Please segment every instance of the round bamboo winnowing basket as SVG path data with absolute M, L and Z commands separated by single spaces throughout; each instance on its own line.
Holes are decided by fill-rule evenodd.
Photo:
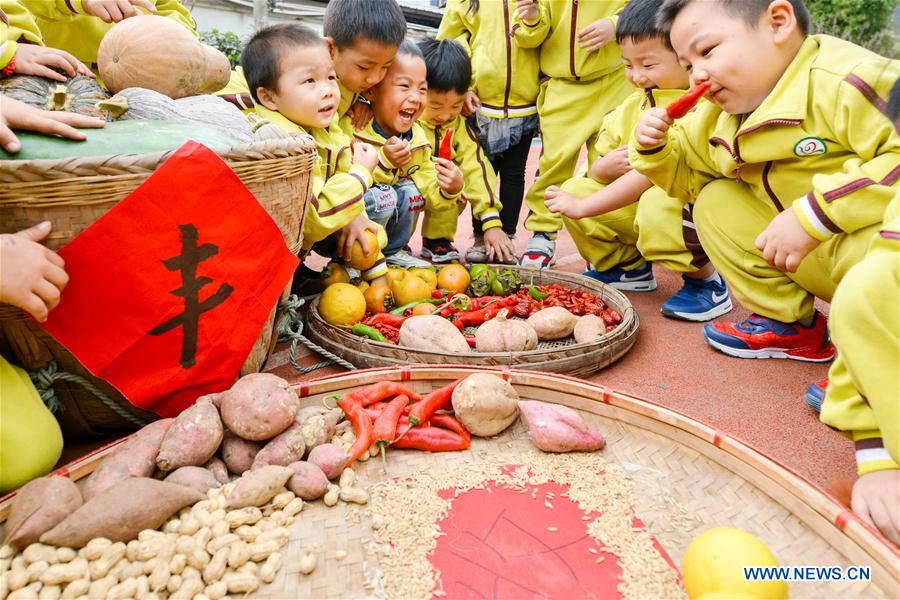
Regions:
M 559 284 L 593 293 L 622 315 L 622 321 L 614 330 L 592 341 L 578 344 L 571 336 L 561 340 L 540 342 L 535 350 L 520 352 L 486 353 L 474 351 L 468 354 L 419 350 L 392 344 L 380 343 L 348 332 L 325 322 L 318 313 L 318 297 L 311 302 L 307 311 L 305 333 L 311 340 L 359 368 L 366 368 L 412 364 L 445 364 L 503 366 L 586 377 L 618 360 L 628 352 L 635 342 L 640 323 L 637 313 L 625 295 L 614 288 L 582 275 L 558 271 L 512 266 L 494 265 L 499 268 L 510 268 L 518 272 L 524 284 L 544 285 Z
M 44 243 L 52 249 L 59 249 L 133 191 L 174 153 L 174 150 L 156 153 L 18 161 L 0 161 L 0 233 L 10 233 L 24 229 L 44 220 L 52 221 L 53 230 Z M 23 312 L 8 305 L 0 304 L 0 351 L 29 372 L 45 370 L 54 361 L 59 371 L 83 377 L 102 391 L 110 400 L 103 401 L 79 383 L 56 379 L 53 388 L 64 409 L 56 414 L 68 439 L 114 430 L 131 429 L 157 417 L 130 404 L 116 389 L 90 374 L 76 359 Z M 306 205 L 311 188 L 311 174 L 316 158 L 316 146 L 311 136 L 295 135 L 290 137 L 257 141 L 217 152 L 247 187 L 277 224 L 289 249 L 294 253 L 300 252 Z M 243 366 L 242 373 L 257 372 L 273 350 L 276 339 L 273 334 L 276 307 L 273 307 L 267 321 Z M 289 283 L 282 297 L 289 293 Z
M 593 383 L 559 375 L 531 371 L 464 367 L 410 366 L 366 370 L 294 383 L 302 407 L 335 402 L 333 397 L 380 381 L 402 381 L 422 394 L 477 372 L 489 372 L 509 380 L 522 400 L 534 400 L 568 406 L 599 428 L 606 440 L 606 448 L 586 456 L 622 470 L 630 484 L 634 514 L 679 566 L 691 539 L 710 527 L 726 526 L 742 528 L 761 539 L 784 566 L 870 566 L 871 581 L 794 581 L 789 583 L 792 598 L 895 598 L 900 581 L 900 556 L 897 549 L 821 489 L 759 451 L 714 428 L 658 404 Z M 329 508 L 320 500 L 306 503 L 289 528 L 289 543 L 280 549 L 284 562 L 274 581 L 249 594 L 255 598 L 337 598 L 406 597 L 386 591 L 389 565 L 381 559 L 390 549 L 376 540 L 372 515 L 381 511 L 376 493 L 367 506 L 344 503 Z M 525 425 L 519 419 L 497 437 L 473 439 L 470 449 L 460 452 L 433 453 L 388 448 L 385 471 L 380 459 L 354 463 L 356 486 L 374 491 L 374 486 L 420 474 L 428 477 L 489 464 L 528 464 L 521 460 L 541 455 L 531 444 Z M 87 477 L 123 439 L 55 472 L 77 481 Z M 310 545 L 317 545 L 318 566 L 311 575 L 300 574 L 299 560 Z M 411 578 L 410 562 L 394 560 L 393 580 Z M 0 522 L 6 520 L 12 495 L 0 500 Z M 540 590 L 538 596 L 554 598 L 554 590 Z M 441 581 L 449 581 L 453 573 L 440 573 Z M 346 558 L 338 561 L 337 551 L 347 552 Z M 429 527 L 436 539 L 445 534 Z M 566 500 L 558 493 L 556 503 Z

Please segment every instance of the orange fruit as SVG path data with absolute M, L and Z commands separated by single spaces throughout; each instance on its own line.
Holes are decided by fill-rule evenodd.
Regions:
M 352 267 L 361 271 L 371 268 L 377 260 L 380 248 L 376 234 L 368 230 L 364 232 L 370 252 L 367 255 L 364 251 L 358 239 L 353 245 L 351 249 L 351 255 L 348 264 Z
M 450 291 L 460 293 L 465 293 L 470 283 L 470 276 L 468 270 L 463 266 L 459 264 L 453 264 L 442 268 L 438 274 L 437 281 L 439 288 Z
M 431 286 L 423 278 L 412 276 L 408 276 L 396 282 L 391 286 L 395 302 L 399 307 L 409 303 L 430 298 L 432 290 Z
M 367 311 L 374 313 L 381 313 L 388 312 L 394 305 L 391 289 L 385 285 L 375 285 L 369 287 L 364 293 Z
M 318 310 L 323 319 L 330 324 L 350 326 L 359 322 L 365 314 L 366 306 L 364 295 L 357 287 L 347 283 L 334 283 L 325 289 L 320 296 Z
M 415 306 L 412 310 L 412 315 L 428 315 L 433 313 L 437 307 L 435 305 L 428 303 L 423 303 Z
M 438 285 L 437 276 L 432 268 L 419 267 L 419 268 L 410 269 L 409 273 L 424 280 L 428 283 L 432 290 L 437 289 Z

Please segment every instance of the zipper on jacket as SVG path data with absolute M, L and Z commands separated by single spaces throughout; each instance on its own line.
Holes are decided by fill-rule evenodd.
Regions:
M 739 138 L 769 125 L 800 125 L 800 120 L 773 119 L 761 123 L 745 130 L 738 132 L 735 136 L 733 142 L 733 152 L 729 149 L 737 163 L 736 179 L 740 182 L 740 167 L 745 163 L 740 155 L 739 142 Z M 778 203 L 777 198 L 775 198 L 775 202 Z
M 571 74 L 576 80 L 581 79 L 576 75 L 575 58 L 575 48 L 577 32 L 577 16 L 579 0 L 573 0 L 572 16 L 571 21 L 570 44 L 570 70 Z
M 741 182 L 740 175 L 740 169 L 743 163 L 740 157 L 734 152 L 729 144 L 724 139 L 717 137 L 709 138 L 709 143 L 714 146 L 720 146 L 726 149 L 736 164 L 735 181 L 737 182 Z
M 511 39 L 509 11 L 509 5 L 507 0 L 503 0 L 503 5 L 505 29 L 506 33 L 505 37 L 506 51 L 506 81 L 504 97 L 504 117 L 508 119 L 509 113 L 509 97 L 511 89 Z

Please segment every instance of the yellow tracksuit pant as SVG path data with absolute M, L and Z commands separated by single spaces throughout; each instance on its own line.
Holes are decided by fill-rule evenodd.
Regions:
M 810 317 L 814 310 L 815 297 L 831 302 L 837 285 L 852 266 L 862 259 L 870 241 L 881 224 L 871 225 L 855 232 L 838 234 L 823 242 L 804 259 L 795 273 L 785 273 L 767 263 L 755 245 L 756 238 L 778 213 L 774 207 L 759 200 L 746 185 L 727 179 L 718 179 L 707 184 L 699 193 L 694 206 L 693 214 L 702 246 L 721 275 L 728 283 L 731 291 L 744 307 L 763 316 L 790 323 Z
M 582 257 L 598 271 L 605 271 L 615 267 L 632 270 L 650 260 L 677 272 L 692 272 L 709 262 L 701 248 L 690 218 L 690 206 L 665 194 L 660 188 L 652 187 L 643 194 L 638 202 L 603 215 L 578 219 L 562 218 Z M 582 198 L 599 191 L 605 186 L 589 177 L 568 179 L 561 187 L 564 191 Z
M 457 211 L 447 210 L 438 212 L 426 211 L 423 219 L 422 230 L 422 237 L 430 240 L 443 239 L 454 240 L 456 233 L 459 217 L 465 210 L 467 203 L 461 200 L 457 202 Z
M 601 77 L 590 81 L 579 81 L 564 79 L 551 79 L 542 84 L 537 103 L 540 119 L 542 146 L 538 174 L 533 184 L 526 194 L 525 200 L 530 212 L 525 224 L 528 231 L 554 233 L 563 227 L 562 217 L 547 210 L 544 202 L 544 190 L 551 185 L 560 185 L 573 176 L 581 148 L 586 144 L 594 144 L 604 116 L 613 109 L 633 91 L 624 76 L 624 68 L 619 68 Z

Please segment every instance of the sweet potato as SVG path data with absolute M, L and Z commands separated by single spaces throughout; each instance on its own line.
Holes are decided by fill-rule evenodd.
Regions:
M 606 324 L 603 319 L 593 314 L 588 314 L 578 318 L 574 327 L 573 333 L 576 343 L 583 343 L 592 341 L 606 333 Z
M 339 408 L 328 410 L 323 407 L 307 407 L 300 411 L 295 421 L 300 422 L 307 453 L 317 446 L 326 443 L 333 437 L 336 425 L 343 415 L 343 411 Z
M 235 486 L 228 496 L 226 505 L 228 509 L 243 508 L 249 506 L 262 506 L 283 490 L 284 486 L 295 472 L 286 466 L 266 465 L 245 474 L 235 482 Z
M 244 439 L 254 441 L 269 440 L 285 430 L 291 425 L 299 409 L 299 398 L 284 379 L 265 373 L 254 373 L 240 379 L 221 397 L 221 408 L 222 418 L 228 429 Z
M 80 548 L 96 537 L 104 537 L 115 542 L 127 542 L 138 537 L 139 532 L 145 529 L 155 529 L 179 510 L 204 498 L 200 492 L 184 486 L 142 477 L 134 477 L 121 482 L 85 503 L 52 529 L 43 534 L 40 539 L 41 543 Z
M 350 458 L 348 454 L 335 444 L 327 443 L 315 447 L 309 454 L 307 461 L 320 468 L 329 480 L 339 477 L 344 467 Z
M 84 502 L 76 484 L 66 477 L 56 476 L 48 476 L 32 480 L 18 491 L 12 503 L 6 526 L 6 534 L 4 542 L 16 549 L 22 549 L 39 540 L 40 536 L 54 527 Z
M 212 472 L 205 468 L 194 466 L 184 466 L 173 471 L 163 480 L 167 482 L 185 486 L 196 490 L 205 495 L 211 489 L 220 487 L 220 483 Z
M 286 466 L 301 459 L 305 452 L 305 443 L 300 423 L 294 422 L 290 427 L 267 443 L 255 456 L 251 468 L 256 469 L 266 465 L 273 465 Z
M 210 402 L 199 402 L 180 413 L 162 440 L 156 463 L 162 471 L 173 471 L 181 467 L 204 465 L 215 453 L 223 440 L 223 426 L 217 409 Z
M 221 457 L 230 472 L 241 476 L 245 471 L 250 470 L 255 457 L 262 447 L 260 444 L 243 439 L 229 431 L 225 431 L 221 448 Z
M 601 433 L 594 427 L 588 423 L 574 410 L 564 406 L 536 401 L 519 401 L 519 407 L 524 420 L 529 428 L 532 441 L 536 447 L 546 452 L 593 451 L 603 448 L 605 441 Z
M 208 394 L 198 397 L 194 404 L 198 404 L 204 402 L 208 402 L 214 406 L 218 409 L 220 408 L 222 393 L 216 393 Z
M 531 325 L 537 333 L 539 340 L 552 340 L 561 339 L 572 335 L 576 322 L 578 317 L 562 307 L 553 307 L 545 308 L 533 314 L 527 319 L 527 323 Z
M 204 468 L 210 471 L 221 485 L 229 482 L 229 478 L 228 469 L 224 462 L 219 457 L 213 457 L 210 461 L 205 464 Z
M 456 417 L 474 435 L 484 437 L 496 435 L 504 430 L 517 419 L 519 395 L 510 383 L 495 375 L 484 373 L 477 373 L 467 377 L 454 389 L 451 400 Z
M 98 494 L 126 479 L 134 477 L 149 477 L 153 475 L 161 443 L 168 430 L 175 421 L 171 418 L 156 421 L 141 429 L 109 455 L 88 478 L 82 490 L 82 495 L 85 501 L 89 501 Z
M 287 466 L 292 469 L 293 473 L 292 477 L 288 480 L 287 486 L 295 495 L 304 500 L 310 501 L 323 497 L 327 492 L 330 486 L 329 480 L 321 469 L 314 464 L 302 461 L 298 461 Z
M 449 352 L 466 354 L 472 351 L 462 333 L 452 324 L 448 320 L 436 315 L 416 315 L 405 320 L 401 326 L 399 334 L 399 345 L 411 348 L 432 351 Z

